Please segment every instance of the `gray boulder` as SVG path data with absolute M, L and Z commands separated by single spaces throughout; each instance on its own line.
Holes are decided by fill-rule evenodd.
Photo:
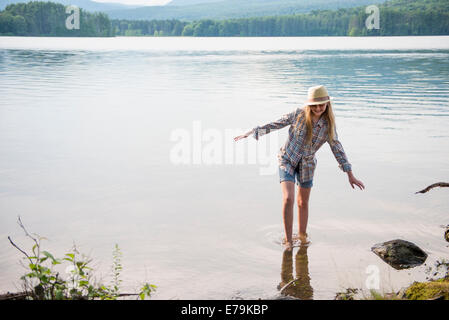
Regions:
M 424 263 L 427 259 L 427 255 L 424 251 L 414 244 L 408 241 L 397 239 L 382 243 L 376 244 L 371 248 L 371 251 L 378 255 L 381 259 L 394 268 L 398 270 L 403 269 L 415 267 L 420 265 Z

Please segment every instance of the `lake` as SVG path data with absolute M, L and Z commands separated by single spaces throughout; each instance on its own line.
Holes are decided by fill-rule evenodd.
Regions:
M 19 215 L 29 231 L 49 239 L 42 242 L 44 249 L 61 258 L 75 243 L 79 251 L 92 256 L 97 277 L 109 282 L 114 243 L 123 251 L 123 292 L 134 291 L 144 280 L 159 286 L 152 299 L 270 299 L 279 297 L 279 289 L 295 276 L 302 279 L 301 289 L 293 294 L 301 298 L 334 299 L 335 293 L 350 287 L 368 290 L 367 282 L 374 274 L 379 276 L 379 291 L 388 292 L 426 278 L 425 269 L 441 258 L 449 259 L 448 243 L 444 241 L 442 225 L 449 224 L 449 189 L 439 187 L 425 194 L 414 194 L 432 183 L 449 180 L 449 36 L 425 37 L 208 38 L 52 38 L 0 37 L 0 292 L 20 291 L 21 253 L 10 245 L 7 235 L 25 250 L 33 246 L 16 222 Z M 364 191 L 352 189 L 327 144 L 320 149 L 310 201 L 308 232 L 313 243 L 307 248 L 295 248 L 292 255 L 283 253 L 282 195 L 277 170 L 277 152 L 287 138 L 287 127 L 256 140 L 250 138 L 236 142 L 232 138 L 252 128 L 275 120 L 304 104 L 309 86 L 325 84 L 334 100 L 337 130 L 355 174 L 367 186 Z M 429 254 L 426 264 L 412 269 L 394 270 L 369 250 L 375 243 L 401 238 L 415 243 Z M 297 208 L 293 230 L 297 233 Z

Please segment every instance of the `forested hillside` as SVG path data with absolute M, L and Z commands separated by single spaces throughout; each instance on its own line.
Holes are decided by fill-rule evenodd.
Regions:
M 193 22 L 182 22 L 178 20 L 162 20 L 142 21 L 112 20 L 113 27 L 117 35 L 146 35 L 169 36 L 347 36 L 384 36 L 407 35 L 449 35 L 449 0 L 392 0 L 379 5 L 380 13 L 380 29 L 367 30 L 365 23 L 367 18 L 366 5 L 355 8 L 334 10 L 316 10 L 309 14 L 303 14 L 235 19 L 217 20 L 205 19 Z
M 20 3 L 7 6 L 5 10 L 0 12 L 0 35 L 48 36 L 210 36 L 376 36 L 435 35 L 449 35 L 449 0 L 392 0 L 378 5 L 380 16 L 380 29 L 370 29 L 366 27 L 365 23 L 369 15 L 366 11 L 366 6 L 334 10 L 316 10 L 306 14 L 301 14 L 217 20 L 203 19 L 190 22 L 175 19 L 151 20 L 124 20 L 120 19 L 110 20 L 105 13 L 90 13 L 81 9 L 80 20 L 80 29 L 67 30 L 65 23 L 68 16 L 63 5 L 50 2 L 38 2 Z
M 97 11 L 102 12 L 109 10 L 124 9 L 132 9 L 140 6 L 137 5 L 127 5 L 119 3 L 105 2 L 99 2 L 88 0 L 53 0 L 52 2 L 61 4 L 66 5 L 74 5 L 84 9 L 85 10 L 91 12 Z M 7 5 L 21 3 L 26 3 L 31 0 L 0 0 L 0 10 L 5 9 Z
M 5 10 L 0 12 L 0 35 L 40 36 L 115 36 L 111 27 L 111 23 L 107 15 L 103 13 L 89 13 L 80 8 L 80 28 L 69 30 L 66 26 L 66 21 L 69 16 L 66 12 L 66 8 L 64 5 L 51 2 L 31 2 L 27 3 L 20 3 L 8 5 Z
M 224 0 L 205 3 L 197 3 L 185 0 L 178 2 L 175 0 L 173 4 L 169 4 L 165 6 L 148 6 L 134 9 L 120 10 L 111 10 L 105 11 L 111 18 L 116 19 L 145 20 L 168 20 L 175 19 L 183 21 L 192 21 L 202 19 L 211 19 L 215 20 L 257 17 L 272 15 L 289 15 L 303 13 L 308 13 L 314 10 L 335 10 L 341 8 L 348 8 L 385 2 L 385 0 L 278 0 Z

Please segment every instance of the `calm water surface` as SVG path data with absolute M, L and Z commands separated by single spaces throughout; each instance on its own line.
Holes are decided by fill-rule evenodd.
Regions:
M 30 231 L 46 237 L 45 248 L 60 257 L 76 243 L 80 251 L 92 256 L 99 275 L 108 282 L 114 244 L 118 243 L 122 251 L 124 291 L 133 290 L 144 280 L 159 286 L 153 299 L 251 299 L 277 297 L 280 288 L 294 277 L 301 277 L 301 290 L 289 293 L 301 298 L 332 299 L 337 291 L 350 287 L 365 288 L 367 266 L 379 267 L 380 291 L 397 290 L 415 280 L 425 280 L 424 266 L 400 271 L 392 269 L 370 251 L 372 244 L 398 238 L 414 242 L 429 254 L 428 265 L 441 258 L 449 258 L 449 253 L 441 225 L 449 224 L 448 189 L 435 189 L 424 195 L 413 194 L 432 183 L 449 180 L 449 37 L 321 38 L 129 38 L 98 39 L 0 37 L 0 292 L 20 289 L 19 277 L 25 272 L 19 264 L 21 256 L 7 241 L 8 234 L 25 249 L 33 246 L 16 223 L 19 214 Z M 280 242 L 283 236 L 281 209 L 281 192 L 276 169 L 276 153 L 287 137 L 287 127 L 257 141 L 252 138 L 234 143 L 232 137 L 253 127 L 275 120 L 302 104 L 310 86 L 324 83 L 333 97 L 339 137 L 353 166 L 354 174 L 366 184 L 366 191 L 352 190 L 328 147 L 324 145 L 317 154 L 318 162 L 310 203 L 309 228 L 312 244 L 309 248 L 295 249 L 292 255 L 284 254 Z M 179 133 L 183 134 L 192 152 L 186 164 L 173 162 L 173 150 L 179 143 Z

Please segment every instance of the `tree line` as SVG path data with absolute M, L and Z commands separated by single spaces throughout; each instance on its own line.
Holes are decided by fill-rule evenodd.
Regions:
M 29 36 L 69 36 L 114 36 L 111 22 L 107 15 L 103 13 L 90 13 L 79 8 L 79 29 L 75 28 L 71 29 L 67 28 L 66 21 L 70 16 L 66 11 L 66 6 L 57 3 L 32 1 L 28 3 L 9 4 L 4 10 L 0 12 L 0 35 Z
M 334 10 L 315 10 L 310 13 L 278 16 L 231 19 L 220 20 L 204 19 L 192 22 L 184 22 L 177 20 L 112 20 L 112 25 L 116 35 L 125 36 L 131 35 L 136 36 L 140 35 L 147 36 L 212 36 L 216 37 L 227 36 L 394 36 L 427 35 L 449 35 L 449 1 L 445 0 L 392 0 L 378 6 L 379 10 L 379 29 L 368 29 L 365 24 L 368 17 L 365 6 L 354 8 Z
M 34 2 L 13 4 L 6 7 L 4 11 L 0 11 L 0 35 L 49 36 L 200 36 L 211 36 L 215 37 L 228 36 L 392 36 L 429 35 L 449 35 L 449 0 L 392 0 L 379 5 L 379 15 L 380 29 L 368 29 L 365 24 L 369 14 L 365 12 L 366 7 L 362 7 L 333 10 L 317 10 L 304 14 L 219 20 L 204 19 L 191 22 L 182 21 L 174 19 L 168 20 L 128 20 L 118 19 L 110 20 L 106 14 L 100 13 L 88 13 L 80 8 L 80 29 L 68 30 L 64 24 L 68 16 L 63 5 L 49 2 Z

